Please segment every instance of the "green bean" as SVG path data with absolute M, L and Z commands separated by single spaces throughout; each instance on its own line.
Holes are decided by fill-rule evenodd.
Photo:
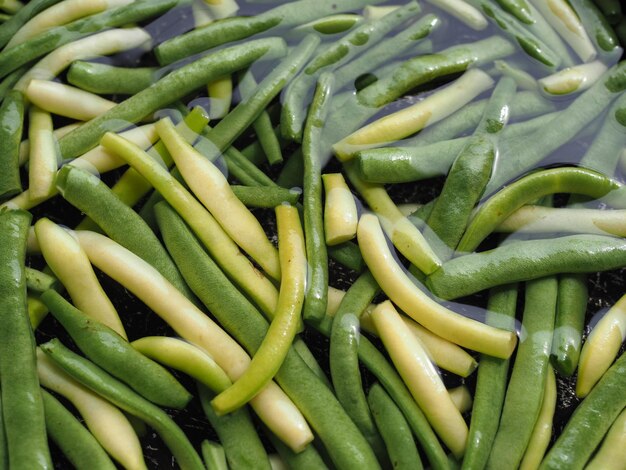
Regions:
M 210 403 L 215 395 L 205 387 L 198 383 L 198 388 L 201 405 L 211 425 L 216 432 L 224 449 L 229 466 L 234 470 L 241 469 L 263 469 L 270 470 L 270 466 L 267 454 L 257 434 L 247 409 L 243 408 L 227 415 L 218 416 Z
M 64 198 L 92 219 L 110 237 L 152 265 L 178 289 L 190 299 L 194 298 L 175 265 L 155 235 L 136 213 L 136 212 L 121 201 L 112 192 L 99 178 L 81 169 L 66 165 L 59 171 L 56 182 L 58 188 Z
M 153 402 L 166 407 L 181 409 L 185 407 L 192 397 L 184 388 L 166 369 L 137 351 L 123 338 L 107 326 L 92 319 L 66 301 L 55 291 L 50 290 L 42 294 L 41 298 L 50 310 L 52 314 L 64 327 L 78 347 L 88 358 L 120 380 L 124 382 L 142 396 Z
M 219 443 L 207 440 L 204 440 L 201 445 L 202 456 L 207 470 L 227 470 L 228 466 L 223 446 Z
M 592 470 L 619 470 L 620 465 L 626 460 L 626 449 L 624 445 L 626 437 L 626 408 L 611 425 L 602 443 L 599 447 L 597 451 L 587 465 L 585 469 Z
M 374 384 L 370 389 L 368 396 L 368 401 L 371 408 L 373 416 L 384 440 L 394 469 L 415 469 L 419 470 L 423 468 L 421 462 L 411 431 L 407 422 L 401 412 L 393 401 L 380 385 Z
M 516 85 L 513 79 L 506 77 L 501 79 L 494 90 L 485 110 L 483 117 L 473 135 L 453 162 L 452 166 L 427 222 L 434 233 L 451 250 L 455 249 L 465 231 L 473 209 L 479 200 L 489 179 L 495 159 L 499 137 L 508 120 L 508 104 L 515 91 Z M 453 253 L 448 252 L 448 257 Z
M 364 392 L 358 362 L 358 345 L 360 337 L 359 328 L 359 318 L 363 312 L 370 304 L 379 289 L 377 284 L 370 272 L 365 272 L 354 282 L 347 292 L 334 316 L 330 337 L 330 371 L 336 396 L 348 414 L 359 428 L 374 450 L 381 464 L 385 464 L 389 458 L 385 449 L 385 445 L 377 429 Z
M 113 66 L 94 62 L 77 61 L 72 63 L 67 73 L 67 80 L 70 84 L 93 93 L 102 94 L 127 94 L 132 95 L 141 91 L 153 84 L 158 75 L 158 69 L 155 67 L 140 67 L 130 68 Z
M 502 411 L 500 422 L 486 468 L 491 469 L 514 469 L 518 468 L 533 431 L 535 423 L 540 411 L 549 363 L 549 356 L 554 326 L 558 288 L 557 278 L 551 276 L 526 283 L 525 301 L 522 324 L 522 336 L 517 352 Z
M 520 241 L 506 246 L 479 253 L 462 256 L 446 262 L 439 270 L 429 276 L 426 284 L 434 295 L 444 299 L 454 299 L 495 286 L 518 281 L 524 281 L 561 273 L 584 273 L 616 269 L 626 265 L 626 244 L 623 240 L 601 235 L 574 235 L 552 239 Z
M 297 37 L 299 35 L 311 33 L 319 33 L 323 35 L 334 35 L 345 32 L 362 23 L 364 18 L 362 16 L 355 14 L 339 14 L 335 15 L 332 15 L 305 23 L 295 27 L 289 34 Z
M 322 207 L 322 189 L 320 157 L 320 138 L 323 126 L 326 119 L 333 93 L 334 83 L 334 76 L 327 74 L 322 74 L 319 79 L 315 95 L 305 124 L 302 149 L 304 166 L 303 197 L 304 215 L 304 225 L 307 259 L 310 265 L 303 312 L 303 319 L 308 320 L 318 321 L 323 318 L 327 304 L 328 264 L 323 224 Z
M 3 79 L 0 83 L 0 99 L 4 99 L 5 96 L 12 90 L 14 86 L 19 80 L 28 70 L 28 66 L 24 66 L 12 72 Z
M 626 387 L 626 353 L 622 354 L 576 409 L 558 438 L 542 462 L 540 470 L 558 469 L 562 468 L 575 469 L 582 469 L 612 424 L 626 406 L 626 396 L 623 392 Z
M 615 55 L 617 60 L 620 51 L 618 38 L 605 17 L 593 1 L 589 0 L 569 0 L 570 5 L 574 10 L 590 36 L 599 53 L 603 55 Z
M 576 98 L 567 108 L 562 111 L 559 119 L 555 119 L 533 134 L 528 138 L 515 143 L 509 147 L 501 150 L 499 163 L 487 188 L 487 193 L 491 193 L 509 180 L 518 176 L 540 162 L 544 158 L 562 145 L 576 136 L 584 129 L 615 99 L 626 89 L 626 61 L 610 69 L 590 88 Z
M 295 188 L 303 186 L 304 164 L 302 154 L 302 147 L 298 147 L 287 160 L 280 172 L 276 181 L 279 186 L 287 188 Z
M 3 100 L 0 106 L 0 142 L 0 200 L 18 193 L 22 190 L 19 169 L 19 146 L 22 138 L 22 134 L 24 118 L 24 100 L 21 92 L 13 90 Z
M 529 25 L 533 23 L 534 19 L 531 12 L 530 7 L 525 0 L 496 0 L 500 7 L 506 11 L 510 14 L 514 16 L 520 21 L 525 24 Z
M 246 297 L 241 294 L 215 265 L 177 214 L 162 204 L 160 227 L 167 246 L 189 285 L 224 328 L 245 348 L 252 354 L 259 347 L 268 328 L 268 323 Z M 290 350 L 276 376 L 278 382 L 286 393 L 295 401 L 307 420 L 317 433 L 338 468 L 353 468 L 355 463 L 368 468 L 377 468 L 377 463 L 374 455 L 364 439 L 331 392 L 294 350 Z M 213 282 L 205 283 L 210 278 Z
M 54 276 L 26 266 L 25 271 L 27 288 L 29 292 L 40 294 L 49 289 L 60 290 L 60 285 L 59 280 L 54 277 Z
M 281 114 L 281 132 L 283 137 L 292 141 L 301 142 L 303 126 L 311 88 L 318 77 L 325 72 L 331 72 L 361 52 L 365 46 L 370 47 L 378 42 L 393 29 L 406 20 L 418 14 L 421 9 L 415 0 L 412 0 L 402 7 L 391 12 L 378 20 L 365 23 L 350 32 L 314 56 L 301 74 L 290 83 L 285 92 L 282 102 L 283 106 Z
M 277 437 L 270 433 L 269 432 L 268 438 L 282 459 L 290 468 L 308 470 L 326 470 L 328 467 L 322 458 L 320 454 L 312 444 L 308 445 L 303 452 L 295 453 L 281 442 Z
M 408 51 L 413 51 L 413 48 L 440 26 L 441 20 L 435 14 L 429 14 L 417 20 L 413 24 L 399 32 L 394 36 L 384 40 L 365 51 L 355 59 L 338 68 L 335 73 L 337 88 L 341 88 L 355 80 L 355 78 L 372 71 L 392 59 L 400 56 Z
M 571 376 L 577 367 L 581 348 L 581 343 L 588 298 L 587 277 L 583 274 L 562 274 L 559 278 L 559 288 L 555 329 L 551 353 L 551 360 L 554 367 L 564 376 Z
M 165 76 L 146 89 L 130 97 L 105 113 L 74 130 L 59 140 L 60 151 L 64 158 L 74 158 L 93 147 L 107 131 L 118 131 L 127 126 L 129 122 L 137 122 L 142 118 L 176 100 L 181 98 L 215 78 L 235 72 L 262 57 L 266 58 L 280 56 L 285 53 L 286 47 L 283 39 L 267 38 L 223 49 L 201 58 L 174 71 Z
M 351 241 L 349 241 L 336 245 L 327 247 L 328 256 L 340 264 L 358 273 L 362 271 L 365 267 L 365 264 L 361 255 L 361 253 L 357 245 Z
M 48 434 L 75 468 L 91 468 L 95 470 L 114 470 L 116 467 L 104 450 L 90 432 L 55 398 L 45 390 L 41 390 L 45 412 L 46 427 Z
M 274 132 L 273 126 L 268 112 L 263 110 L 252 124 L 258 140 L 267 158 L 268 163 L 272 165 L 283 162 L 281 146 L 277 136 Z M 243 101 L 247 100 L 254 92 L 254 90 L 258 85 L 250 70 L 240 75 L 239 86 Z
M 209 142 L 209 148 L 204 153 L 210 160 L 214 160 L 225 150 L 229 147 L 240 134 L 252 124 L 267 106 L 290 81 L 305 65 L 319 43 L 318 36 L 309 35 L 302 40 L 299 45 L 292 50 L 287 57 L 264 78 L 255 91 L 245 102 L 240 103 L 213 128 L 203 134 Z
M 462 464 L 462 470 L 483 469 L 487 462 L 498 427 L 506 390 L 509 365 L 509 359 L 502 359 L 483 354 L 479 361 L 475 393 L 467 447 Z M 486 322 L 507 329 L 513 329 L 516 309 L 518 284 L 513 284 L 494 288 L 490 290 L 487 310 Z
M 373 2 L 361 0 L 301 0 L 285 3 L 263 13 L 252 17 L 238 17 L 225 19 L 176 37 L 166 41 L 155 48 L 155 54 L 160 64 L 165 65 L 217 46 L 249 37 L 276 28 L 288 28 L 305 23 L 309 21 L 333 14 L 356 9 Z M 376 4 L 382 0 L 375 0 Z
M 46 31 L 14 47 L 5 50 L 0 53 L 0 76 L 4 76 L 25 64 L 46 54 L 63 45 L 107 28 L 111 28 L 137 22 L 161 14 L 185 0 L 140 0 L 130 4 L 108 10 L 101 13 L 77 20 L 69 24 L 56 27 Z
M 514 45 L 500 36 L 492 36 L 472 43 L 453 46 L 436 54 L 415 57 L 404 62 L 390 74 L 380 79 L 376 82 L 360 91 L 356 96 L 359 104 L 369 107 L 379 107 L 398 98 L 411 89 L 440 77 L 465 71 L 470 65 L 477 66 L 511 55 L 514 51 Z
M 594 198 L 602 197 L 619 187 L 617 182 L 597 172 L 581 168 L 565 167 L 538 171 L 528 175 L 503 189 L 486 201 L 477 211 L 468 226 L 458 246 L 459 251 L 474 251 L 484 239 L 488 235 L 505 219 L 513 212 L 529 202 L 547 195 L 558 193 L 571 193 L 580 194 Z
M 478 125 L 488 101 L 487 98 L 470 103 L 440 122 L 434 124 L 423 130 L 413 138 L 403 141 L 403 145 L 408 147 L 417 146 L 423 146 L 454 138 L 463 133 L 472 130 Z M 554 112 L 556 108 L 553 102 L 547 100 L 537 93 L 532 91 L 524 91 L 516 93 L 510 104 L 510 115 L 511 119 L 529 118 Z
M 165 412 L 137 394 L 127 386 L 104 371 L 94 364 L 69 350 L 56 338 L 44 344 L 40 348 L 58 365 L 74 378 L 125 411 L 143 420 L 158 433 L 172 452 L 181 468 L 186 469 L 203 469 L 203 463 L 183 432 Z
M 46 436 L 43 406 L 36 369 L 35 343 L 27 311 L 25 265 L 26 242 L 32 216 L 27 211 L 8 211 L 0 212 L 0 265 L 2 269 L 0 276 L 0 319 L 3 326 L 0 330 L 0 381 L 3 417 L 10 468 L 29 469 L 52 468 Z
M 238 199 L 248 207 L 272 208 L 285 203 L 292 205 L 296 204 L 300 196 L 300 192 L 283 188 L 268 186 L 246 186 L 232 185 L 231 188 Z
M 496 3 L 488 0 L 473 0 L 471 3 L 482 10 L 504 33 L 512 37 L 519 45 L 526 54 L 543 64 L 551 68 L 558 67 L 561 63 L 561 57 L 538 37 L 529 30 L 520 25 L 516 18 L 502 10 Z
M 59 2 L 61 0 L 32 0 L 12 16 L 0 26 L 0 47 L 4 47 L 9 42 L 13 36 L 20 28 L 25 23 L 40 12 Z
M 300 357 L 322 382 L 332 391 L 332 386 L 324 370 L 317 361 L 317 360 L 305 342 L 300 338 L 296 338 L 293 344 L 293 348 L 297 353 Z

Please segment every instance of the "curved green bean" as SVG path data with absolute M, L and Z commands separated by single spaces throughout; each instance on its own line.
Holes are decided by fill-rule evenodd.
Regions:
M 561 273 L 583 273 L 610 270 L 626 266 L 626 242 L 622 239 L 599 235 L 573 235 L 553 239 L 520 241 L 480 253 L 476 253 L 458 257 L 444 263 L 442 267 L 427 278 L 426 284 L 434 295 L 444 299 L 453 299 L 474 293 L 495 286 L 518 281 L 524 281 Z
M 72 63 L 67 73 L 67 80 L 70 84 L 93 93 L 102 94 L 127 94 L 132 95 L 141 91 L 153 84 L 158 75 L 158 69 L 155 67 L 137 67 L 131 68 L 114 66 L 95 62 L 76 61 Z
M 32 0 L 23 7 L 0 26 L 0 47 L 4 47 L 10 40 L 13 36 L 20 28 L 25 23 L 40 12 L 59 2 L 61 0 Z
M 505 219 L 513 212 L 531 201 L 547 195 L 558 193 L 572 193 L 585 195 L 594 198 L 599 198 L 618 188 L 619 184 L 610 178 L 600 173 L 582 168 L 563 167 L 552 169 L 542 170 L 528 175 L 503 189 L 490 198 L 478 209 L 467 228 L 457 247 L 459 251 L 473 252 L 484 239 Z

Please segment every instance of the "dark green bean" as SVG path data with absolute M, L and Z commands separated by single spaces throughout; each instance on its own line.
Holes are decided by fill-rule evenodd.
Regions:
M 276 181 L 279 186 L 288 188 L 303 187 L 304 164 L 302 154 L 302 148 L 300 147 L 294 151 L 283 166 Z
M 626 387 L 626 352 L 622 354 L 594 387 L 589 394 L 576 409 L 558 438 L 542 462 L 539 470 L 555 470 L 565 468 L 574 470 L 583 468 L 607 432 L 611 425 L 626 406 L 626 395 L 624 391 Z
M 141 91 L 153 84 L 156 80 L 158 75 L 158 69 L 155 67 L 138 67 L 132 68 L 112 66 L 112 65 L 94 62 L 77 61 L 72 63 L 67 73 L 67 80 L 70 84 L 88 91 L 99 94 L 127 94 L 132 95 Z
M 357 272 L 361 272 L 365 268 L 365 264 L 358 247 L 355 243 L 351 241 L 332 246 L 327 246 L 327 249 L 329 257 L 344 266 Z
M 127 341 L 106 325 L 92 319 L 69 303 L 55 291 L 49 290 L 41 295 L 41 299 L 49 309 L 52 314 L 63 326 L 80 350 L 93 362 L 120 380 L 127 384 L 142 396 L 153 402 L 166 407 L 181 409 L 185 407 L 192 397 L 177 380 L 162 366 L 135 350 Z
M 217 416 L 210 402 L 215 397 L 214 393 L 202 385 L 198 383 L 198 388 L 201 405 L 211 425 L 217 434 L 222 445 L 230 468 L 234 470 L 258 469 L 271 470 L 268 456 L 255 429 L 247 408 L 241 408 L 227 415 Z
M 194 296 L 184 281 L 180 273 L 159 240 L 134 210 L 124 203 L 96 176 L 82 169 L 66 165 L 58 173 L 56 183 L 63 198 L 89 217 L 112 239 L 139 256 L 154 267 L 179 290 L 189 298 L 194 300 Z
M 600 198 L 621 187 L 618 183 L 605 175 L 583 168 L 561 167 L 552 169 L 538 171 L 530 174 L 511 184 L 487 200 L 477 211 L 468 226 L 458 246 L 459 251 L 474 251 L 485 238 L 505 219 L 512 213 L 524 205 L 536 199 L 549 195 L 559 193 L 570 193 L 579 194 L 593 198 Z
M 626 242 L 621 239 L 597 235 L 573 235 L 553 239 L 520 241 L 488 251 L 461 256 L 444 263 L 441 268 L 428 277 L 426 284 L 434 295 L 444 299 L 454 299 L 496 286 L 512 282 L 529 280 L 561 273 L 587 273 L 614 269 L 626 266 Z
M 3 79 L 0 83 L 0 100 L 4 99 L 7 94 L 12 90 L 14 86 L 23 75 L 28 71 L 29 67 L 26 65 L 12 72 Z
M 315 470 L 324 470 L 329 469 L 320 454 L 312 444 L 307 445 L 305 449 L 299 453 L 295 453 L 274 435 L 268 432 L 268 436 L 272 444 L 280 456 L 288 466 L 290 469 Z
M 509 360 L 497 358 L 483 354 L 479 361 L 473 405 L 467 446 L 462 465 L 462 470 L 474 470 L 483 469 L 487 462 L 498 427 L 506 390 L 509 366 Z M 486 322 L 491 325 L 511 330 L 514 326 L 518 287 L 516 283 L 491 289 L 488 302 Z
M 491 37 L 471 43 L 451 47 L 436 54 L 415 57 L 404 62 L 388 75 L 362 90 L 357 94 L 358 102 L 366 107 L 379 107 L 395 100 L 411 89 L 440 77 L 465 71 L 470 65 L 475 66 L 491 62 L 496 59 L 505 57 L 514 53 L 515 48 L 510 42 L 499 36 L 491 36 Z
M 333 14 L 356 9 L 372 3 L 378 3 L 383 0 L 368 1 L 362 0 L 301 0 L 282 4 L 261 14 L 250 17 L 237 17 L 225 19 L 194 30 L 166 41 L 155 48 L 155 54 L 160 64 L 165 65 L 220 45 L 246 38 L 276 28 L 288 28 Z
M 516 86 L 512 78 L 506 77 L 500 80 L 493 92 L 482 119 L 473 135 L 458 155 L 453 164 L 427 221 L 436 236 L 451 250 L 447 250 L 450 257 L 464 233 L 471 215 L 472 210 L 479 200 L 489 179 L 497 152 L 498 138 L 508 120 L 508 110 L 510 99 L 514 95 Z
M 525 0 L 496 0 L 500 7 L 509 13 L 514 16 L 520 21 L 526 24 L 532 24 L 534 20 L 532 13 L 529 6 Z
M 190 286 L 227 332 L 235 338 L 250 354 L 254 354 L 263 340 L 268 324 L 261 314 L 250 302 L 225 276 L 209 257 L 179 216 L 165 203 L 156 206 L 159 223 L 166 245 Z M 317 434 L 338 468 L 353 468 L 357 464 L 367 468 L 378 468 L 377 462 L 372 450 L 332 393 L 301 358 L 297 352 L 291 349 L 276 377 L 277 382 L 298 407 Z M 210 284 L 205 281 L 211 279 Z
M 494 2 L 487 0 L 473 0 L 471 3 L 478 7 L 488 17 L 506 34 L 516 41 L 526 54 L 543 64 L 551 68 L 555 68 L 561 64 L 562 58 L 553 50 L 538 37 L 529 30 L 519 23 L 515 17 L 504 11 Z
M 358 361 L 358 345 L 360 337 L 359 328 L 359 317 L 371 302 L 379 289 L 378 285 L 369 271 L 362 274 L 347 291 L 334 317 L 330 337 L 330 371 L 336 396 L 348 414 L 359 428 L 376 453 L 381 465 L 389 461 L 384 443 L 379 433 L 369 408 L 363 387 Z
M 296 338 L 293 344 L 293 348 L 298 354 L 301 358 L 322 382 L 332 391 L 332 386 L 325 372 L 322 368 L 313 354 L 304 341 L 300 338 Z
M 409 426 L 406 420 L 394 402 L 379 384 L 374 384 L 370 389 L 368 395 L 368 401 L 378 428 L 384 440 L 394 469 L 411 469 L 420 470 L 423 468 L 416 445 Z
M 179 68 L 165 76 L 146 89 L 130 97 L 96 118 L 82 125 L 59 140 L 60 151 L 64 158 L 72 158 L 77 157 L 97 144 L 100 138 L 108 131 L 118 131 L 169 104 L 181 98 L 212 80 L 232 73 L 247 66 L 262 57 L 266 58 L 284 55 L 286 48 L 284 41 L 278 38 L 268 38 L 249 42 L 220 50 Z
M 239 200 L 249 207 L 273 208 L 284 203 L 295 205 L 300 197 L 300 192 L 272 186 L 245 186 L 233 185 L 230 187 Z
M 4 47 L 10 40 L 13 36 L 20 28 L 24 24 L 34 16 L 53 5 L 59 2 L 61 0 L 32 0 L 23 7 L 0 26 L 0 48 Z
M 102 447 L 89 431 L 52 395 L 42 389 L 41 391 L 44 405 L 47 434 L 60 449 L 74 467 L 78 469 L 113 470 L 117 468 Z
M 556 277 L 552 276 L 538 279 L 526 283 L 525 302 L 522 323 L 521 336 L 503 406 L 499 425 L 487 464 L 487 469 L 517 469 L 522 459 L 540 412 L 549 364 L 549 357 L 555 320 L 558 285 Z
M 138 22 L 163 13 L 186 0 L 139 0 L 129 4 L 107 10 L 101 13 L 80 19 L 68 24 L 52 28 L 22 43 L 0 53 L 0 77 L 3 77 L 25 64 L 46 54 L 63 45 L 104 29 L 116 27 Z
M 619 58 L 619 43 L 618 38 L 605 17 L 596 5 L 592 0 L 569 0 L 569 2 L 579 18 L 599 52 L 606 54 L 617 53 L 615 58 Z
M 581 346 L 583 331 L 588 299 L 587 276 L 583 274 L 562 274 L 559 278 L 559 288 L 555 329 L 551 353 L 551 360 L 554 367 L 564 376 L 571 376 L 577 367 Z
M 270 165 L 274 165 L 283 161 L 282 150 L 278 137 L 275 133 L 269 113 L 264 109 L 252 124 L 258 140 L 265 154 Z M 242 95 L 242 100 L 247 100 L 249 96 L 253 94 L 255 89 L 258 85 L 250 70 L 240 75 L 239 87 Z
M 333 75 L 324 73 L 319 78 L 316 92 L 311 105 L 304 129 L 302 149 L 304 166 L 303 195 L 304 217 L 304 227 L 307 259 L 310 266 L 302 317 L 306 320 L 320 321 L 324 316 L 327 307 L 328 263 L 324 232 L 322 209 L 322 193 L 320 143 L 322 131 L 330 105 L 333 93 L 334 79 Z
M 22 191 L 19 168 L 19 148 L 22 136 L 24 117 L 24 102 L 22 93 L 14 90 L 5 97 L 0 106 L 0 200 L 18 193 Z
M 94 364 L 69 350 L 57 338 L 41 345 L 41 349 L 60 367 L 78 381 L 125 411 L 143 420 L 158 433 L 175 457 L 178 465 L 184 470 L 189 469 L 203 470 L 204 466 L 199 456 L 183 432 L 169 416 L 161 409 L 140 396 L 123 383 L 114 378 Z
M 35 343 L 27 309 L 25 269 L 26 243 L 32 215 L 27 212 L 19 210 L 0 211 L 0 324 L 0 382 L 3 418 L 8 450 L 9 468 L 22 469 L 51 469 L 52 465 L 46 437 L 44 412 L 36 366 Z

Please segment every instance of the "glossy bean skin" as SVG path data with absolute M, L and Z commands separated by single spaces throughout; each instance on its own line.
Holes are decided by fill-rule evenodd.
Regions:
M 554 239 L 521 241 L 487 251 L 457 257 L 447 262 L 426 280 L 426 284 L 436 296 L 446 299 L 452 299 L 511 282 L 523 281 L 560 273 L 584 273 L 616 269 L 626 265 L 626 243 L 621 239 L 598 235 L 573 235 Z
M 32 216 L 27 212 L 19 210 L 0 212 L 0 301 L 0 317 L 2 325 L 0 329 L 0 381 L 3 419 L 6 437 L 9 468 L 51 469 L 52 465 L 46 437 L 44 411 L 36 368 L 35 341 L 27 311 L 25 266 L 26 245 L 27 235 Z

